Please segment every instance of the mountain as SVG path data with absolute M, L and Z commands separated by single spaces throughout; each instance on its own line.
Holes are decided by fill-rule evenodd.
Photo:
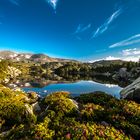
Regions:
M 11 51 L 0 51 L 0 59 L 5 59 L 15 61 L 25 61 L 29 62 L 27 61 L 38 62 L 42 63 L 51 62 L 69 62 L 73 61 L 76 62 L 76 60 L 65 59 L 57 58 L 53 58 L 49 56 L 48 56 L 45 54 L 40 54 L 24 53 L 19 53 Z
M 98 61 L 91 63 L 93 66 L 111 66 L 109 65 L 113 64 L 116 65 L 114 64 L 118 65 L 117 64 L 121 65 L 125 62 L 127 61 L 119 60 L 101 60 L 99 61 Z
M 0 51 L 0 57 L 1 59 L 5 59 L 12 58 L 17 56 L 17 53 L 15 53 L 11 51 Z

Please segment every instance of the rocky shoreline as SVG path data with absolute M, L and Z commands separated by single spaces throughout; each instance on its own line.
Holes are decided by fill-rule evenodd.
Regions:
M 137 79 L 131 84 L 123 89 L 120 94 L 122 95 L 120 96 L 124 99 L 133 100 L 140 103 L 140 77 Z

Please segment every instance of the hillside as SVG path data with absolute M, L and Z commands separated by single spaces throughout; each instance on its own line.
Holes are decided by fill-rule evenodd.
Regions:
M 111 64 L 118 65 L 118 64 L 121 65 L 127 61 L 119 60 L 100 60 L 102 61 L 98 61 L 91 63 L 93 66 L 110 66 Z
M 76 60 L 65 59 L 57 58 L 53 58 L 45 54 L 40 54 L 24 53 L 19 53 L 11 51 L 6 51 L 6 50 L 4 51 L 0 51 L 0 59 L 2 59 L 11 60 L 17 62 L 15 61 L 20 61 L 31 62 L 29 61 L 36 62 L 44 63 L 49 62 L 69 62 L 74 61 Z

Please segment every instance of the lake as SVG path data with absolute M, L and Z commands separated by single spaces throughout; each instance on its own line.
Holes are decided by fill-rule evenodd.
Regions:
M 31 91 L 32 91 L 36 92 L 42 96 L 44 96 L 51 93 L 58 91 L 68 91 L 70 92 L 72 96 L 77 96 L 81 94 L 93 92 L 97 91 L 101 91 L 106 92 L 106 93 L 111 95 L 117 98 L 120 98 L 120 94 L 119 94 L 122 89 L 120 86 L 112 84 L 103 84 L 92 81 L 77 81 L 79 82 L 66 83 L 62 83 L 52 84 L 45 86 L 41 88 L 33 87 L 31 88 L 27 87 L 22 89 L 26 92 Z

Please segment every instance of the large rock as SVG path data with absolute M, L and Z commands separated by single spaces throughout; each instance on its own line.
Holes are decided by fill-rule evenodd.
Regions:
M 123 81 L 127 81 L 130 75 L 128 71 L 127 73 L 127 68 L 119 68 L 121 69 L 112 76 L 112 77 L 114 80 Z
M 124 99 L 128 99 L 133 100 L 140 102 L 140 77 L 137 79 L 131 84 L 122 90 L 120 94 L 122 95 L 120 96 Z
M 35 113 L 38 112 L 42 111 L 41 110 L 40 106 L 38 102 L 37 102 L 33 104 L 32 103 L 33 110 Z
M 128 76 L 127 69 L 128 68 L 121 68 L 119 71 L 119 77 L 122 78 L 126 78 Z
M 15 84 L 10 84 L 7 86 L 13 89 L 17 87 L 17 85 Z
M 25 109 L 26 107 L 25 112 L 26 113 L 24 113 L 26 117 L 29 124 L 35 123 L 36 121 L 36 117 L 34 113 L 33 108 L 31 105 L 27 104 L 25 104 Z

